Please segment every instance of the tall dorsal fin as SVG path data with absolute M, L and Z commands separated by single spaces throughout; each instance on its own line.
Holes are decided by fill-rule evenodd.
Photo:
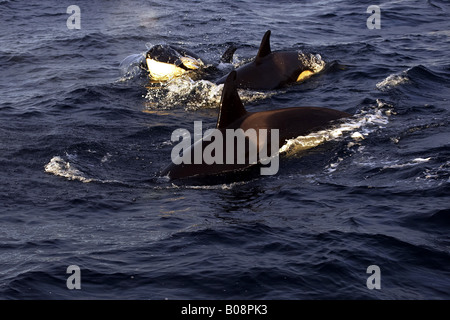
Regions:
M 237 75 L 237 71 L 232 71 L 228 76 L 224 84 L 222 93 L 219 113 L 216 128 L 219 129 L 225 128 L 238 119 L 243 116 L 247 113 L 238 94 L 236 81 Z
M 264 35 L 260 45 L 259 50 L 256 57 L 255 61 L 258 63 L 258 60 L 270 54 L 271 53 L 270 42 L 270 38 L 271 32 L 269 29 Z

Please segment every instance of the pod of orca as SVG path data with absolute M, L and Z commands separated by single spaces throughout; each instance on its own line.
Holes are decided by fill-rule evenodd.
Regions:
M 323 129 L 330 125 L 333 121 L 351 116 L 350 114 L 332 109 L 315 107 L 291 107 L 274 110 L 255 112 L 247 112 L 239 96 L 237 89 L 273 90 L 288 84 L 302 81 L 316 73 L 303 64 L 299 57 L 299 53 L 295 51 L 270 51 L 270 30 L 265 33 L 256 56 L 252 61 L 232 71 L 227 75 L 217 80 L 216 84 L 223 84 L 223 88 L 216 128 L 216 132 L 224 132 L 229 129 L 247 131 L 252 128 L 256 134 L 253 138 L 246 137 L 248 144 L 254 144 L 257 150 L 272 150 L 266 154 L 270 158 L 280 151 L 271 149 L 271 143 L 281 147 L 287 140 L 319 130 Z M 161 175 L 170 179 L 179 179 L 208 177 L 245 170 L 256 165 L 261 165 L 261 161 L 250 161 L 248 150 L 242 155 L 246 160 L 242 162 L 237 161 L 238 152 L 233 152 L 231 162 L 225 163 L 221 161 L 214 163 L 203 160 L 194 162 L 195 153 L 197 149 L 202 152 L 211 147 L 214 139 L 210 137 L 205 137 L 183 150 L 183 159 L 189 159 L 193 161 L 176 162 L 172 161 L 166 168 L 162 170 Z M 184 49 L 168 45 L 159 45 L 150 49 L 146 55 L 146 62 L 150 78 L 157 81 L 164 81 L 180 75 L 189 70 L 198 70 L 205 66 L 201 59 L 195 54 Z M 227 141 L 227 137 L 224 133 L 223 148 L 218 152 L 226 158 L 230 150 L 227 146 L 235 143 L 235 139 Z M 221 62 L 231 63 L 236 47 L 231 46 L 222 57 Z M 260 134 L 274 131 L 275 128 L 277 132 L 277 141 L 270 140 Z M 230 149 L 237 150 L 235 146 Z
M 305 65 L 303 61 L 300 59 L 298 51 L 271 51 L 270 40 L 271 31 L 269 29 L 263 37 L 257 55 L 253 61 L 240 67 L 236 70 L 237 74 L 237 87 L 243 89 L 266 90 L 273 90 L 288 84 L 302 81 L 317 73 L 309 66 Z M 151 79 L 155 81 L 166 81 L 182 75 L 187 71 L 207 69 L 205 65 L 199 56 L 192 52 L 178 47 L 165 44 L 152 47 L 148 52 L 147 50 L 144 69 L 148 71 Z M 221 63 L 232 63 L 233 55 L 237 48 L 232 44 L 222 56 L 220 60 Z M 227 77 L 226 75 L 214 81 L 217 84 L 223 84 Z

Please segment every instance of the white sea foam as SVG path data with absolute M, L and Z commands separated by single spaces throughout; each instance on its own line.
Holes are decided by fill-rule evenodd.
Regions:
M 208 185 L 189 185 L 183 186 L 183 188 L 190 189 L 194 189 L 213 190 L 230 190 L 238 186 L 244 185 L 248 182 L 244 181 L 239 181 L 241 182 L 234 182 L 226 184 Z
M 195 110 L 209 108 L 217 108 L 220 103 L 223 88 L 223 84 L 218 85 L 206 80 L 199 80 L 195 81 L 186 76 L 181 76 L 166 83 L 162 83 L 157 87 L 150 87 L 145 97 L 147 101 L 147 109 L 170 109 L 178 106 L 182 106 L 187 110 Z M 275 91 L 262 92 L 251 90 L 239 90 L 239 94 L 241 99 L 244 103 L 248 103 L 263 99 L 268 98 L 275 94 Z
M 113 183 L 118 181 L 112 180 L 103 180 L 95 178 L 91 178 L 73 163 L 76 159 L 75 155 L 66 154 L 66 159 L 60 156 L 55 156 L 44 166 L 45 172 L 58 176 L 63 177 L 69 180 L 73 180 L 80 181 L 84 183 L 96 182 L 103 183 Z M 107 162 L 111 155 L 107 154 L 101 159 L 101 163 Z
M 233 182 L 220 184 L 204 185 L 190 185 L 186 184 L 186 185 L 182 184 L 178 185 L 178 184 L 172 182 L 170 185 L 162 186 L 164 187 L 160 186 L 155 187 L 155 189 L 187 189 L 214 190 L 230 190 L 236 187 L 244 185 L 248 183 L 247 181 L 236 181 L 238 182 Z M 171 180 L 167 177 L 161 177 L 160 180 L 161 182 L 166 183 L 170 181 Z
M 427 162 L 432 159 L 430 157 L 428 158 L 416 158 L 404 163 L 398 163 L 398 161 L 394 161 L 394 163 L 390 164 L 385 164 L 387 165 L 383 166 L 383 169 L 394 169 L 398 168 L 411 167 L 423 163 Z
M 339 140 L 349 136 L 355 141 L 358 141 L 363 139 L 372 132 L 377 129 L 384 126 L 388 123 L 388 117 L 389 113 L 385 109 L 390 106 L 380 101 L 377 101 L 378 105 L 374 108 L 367 111 L 362 111 L 358 114 L 339 123 L 327 129 L 311 133 L 305 136 L 300 136 L 296 138 L 287 140 L 285 144 L 280 149 L 280 153 L 285 153 L 289 155 L 295 154 L 301 151 L 315 147 L 327 141 Z
M 161 102 L 163 105 L 172 104 L 177 101 L 184 101 L 184 103 L 188 109 L 198 109 L 218 106 L 220 102 L 223 86 L 224 85 L 218 85 L 206 80 L 202 80 L 194 81 L 188 78 L 177 78 L 169 82 L 166 88 L 168 90 L 167 94 Z
M 370 157 L 365 157 L 356 162 L 358 166 L 372 168 L 393 169 L 412 167 L 429 161 L 432 159 L 431 157 L 427 158 L 417 158 L 407 161 L 399 162 L 402 160 L 396 159 L 382 159 L 372 156 L 368 156 Z
M 45 167 L 45 172 L 49 173 L 66 178 L 69 180 L 77 180 L 86 183 L 92 182 L 94 180 L 84 176 L 82 172 L 73 166 L 70 162 L 65 160 L 59 156 L 54 156 L 50 161 Z
M 391 89 L 401 84 L 409 82 L 410 80 L 407 74 L 407 70 L 400 73 L 392 74 L 382 81 L 376 84 L 377 88 L 382 91 L 386 91 Z

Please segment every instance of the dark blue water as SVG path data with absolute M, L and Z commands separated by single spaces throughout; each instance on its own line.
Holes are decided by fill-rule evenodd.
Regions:
M 0 169 L 0 298 L 5 299 L 440 299 L 450 299 L 450 160 L 449 136 L 450 62 L 450 5 L 448 1 L 276 1 L 78 1 L 1 1 L 0 6 Z M 240 65 L 255 56 L 264 31 L 272 30 L 271 49 L 305 50 L 317 53 L 331 68 L 299 85 L 268 92 L 240 92 L 249 111 L 298 106 L 328 107 L 355 114 L 342 128 L 322 133 L 329 138 L 318 146 L 301 152 L 295 150 L 283 156 L 277 176 L 234 177 L 233 181 L 200 183 L 171 182 L 157 175 L 170 161 L 172 131 L 178 128 L 193 129 L 193 121 L 203 120 L 204 129 L 214 127 L 221 87 L 185 79 L 155 87 L 129 63 L 153 44 L 170 43 L 190 49 L 214 65 L 231 42 L 238 46 L 233 64 Z M 366 8 L 374 3 L 381 6 L 381 29 L 368 30 Z M 74 4 L 81 8 L 81 30 L 68 30 L 66 7 Z M 78 265 L 81 271 L 81 290 L 69 290 L 66 285 L 68 265 Z M 380 267 L 381 289 L 369 290 L 366 284 L 370 264 Z

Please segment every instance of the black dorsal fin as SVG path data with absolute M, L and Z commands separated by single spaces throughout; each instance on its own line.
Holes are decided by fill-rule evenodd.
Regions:
M 225 128 L 238 119 L 243 116 L 247 113 L 238 94 L 236 81 L 237 75 L 237 71 L 232 71 L 228 76 L 224 84 L 222 93 L 219 113 L 216 128 L 219 129 Z
M 258 64 L 258 60 L 270 54 L 271 53 L 270 42 L 270 38 L 271 32 L 269 29 L 264 35 L 260 45 L 259 50 L 256 57 L 256 61 Z
M 220 62 L 225 63 L 232 63 L 233 59 L 234 52 L 238 49 L 237 48 L 234 44 L 231 44 L 227 49 L 222 56 L 220 60 Z

